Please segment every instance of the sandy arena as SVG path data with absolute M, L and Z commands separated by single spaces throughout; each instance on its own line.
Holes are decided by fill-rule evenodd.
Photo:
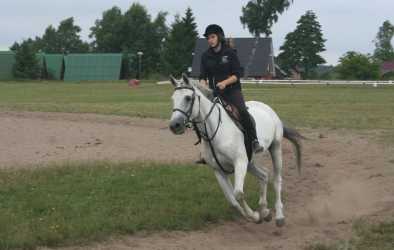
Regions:
M 257 225 L 242 220 L 209 227 L 203 231 L 189 232 L 168 232 L 145 235 L 141 234 L 112 239 L 104 243 L 97 243 L 89 246 L 66 248 L 67 249 L 211 249 L 279 249 L 292 250 L 301 249 L 313 242 L 325 242 L 350 237 L 351 223 L 361 217 L 380 220 L 394 213 L 394 150 L 374 140 L 379 131 L 355 132 L 344 130 L 321 130 L 301 129 L 301 133 L 310 139 L 303 142 L 304 162 L 302 175 L 298 177 L 291 145 L 285 142 L 284 151 L 284 182 L 286 226 L 280 229 L 276 228 L 274 222 Z M 199 148 L 192 146 L 196 139 L 192 132 L 182 136 L 173 136 L 168 129 L 166 120 L 145 119 L 89 114 L 75 114 L 15 112 L 0 112 L 0 168 L 26 168 L 39 167 L 52 162 L 105 160 L 116 161 L 144 160 L 166 162 L 185 162 L 190 163 L 197 159 Z M 271 169 L 270 158 L 266 155 L 260 158 L 266 168 Z

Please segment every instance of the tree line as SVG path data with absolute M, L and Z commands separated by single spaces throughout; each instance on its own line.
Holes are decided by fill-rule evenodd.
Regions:
M 186 71 L 191 64 L 193 51 L 198 37 L 197 26 L 191 8 L 187 9 L 183 16 L 176 16 L 171 26 L 167 27 L 166 22 L 168 14 L 164 12 L 159 12 L 156 17 L 152 18 L 145 7 L 138 3 L 134 3 L 124 14 L 121 9 L 116 6 L 103 12 L 102 17 L 96 20 L 95 25 L 90 28 L 90 37 L 94 42 L 88 43 L 83 41 L 80 36 L 81 28 L 75 24 L 73 18 L 64 19 L 57 27 L 50 25 L 45 31 L 43 37 L 30 38 L 20 43 L 16 43 L 10 48 L 16 52 L 17 61 L 14 72 L 18 78 L 37 78 L 40 74 L 37 70 L 34 53 L 40 52 L 47 53 L 84 53 L 88 52 L 107 53 L 123 53 L 122 77 L 125 78 L 136 75 L 138 66 L 137 52 L 143 52 L 143 67 L 144 77 L 155 75 L 179 74 Z M 241 23 L 257 38 L 261 34 L 270 35 L 273 24 L 277 22 L 279 17 L 291 4 L 294 0 L 258 0 L 248 2 L 242 9 Z
M 138 52 L 143 52 L 143 78 L 158 74 L 166 75 L 170 74 L 179 75 L 187 70 L 192 59 L 192 54 L 198 34 L 196 21 L 191 8 L 187 8 L 183 16 L 176 15 L 173 23 L 168 27 L 166 23 L 169 14 L 165 12 L 159 12 L 154 18 L 150 15 L 145 7 L 138 3 L 133 3 L 129 9 L 123 13 L 121 9 L 116 6 L 103 12 L 102 17 L 96 20 L 94 26 L 90 28 L 91 43 L 83 41 L 80 36 L 81 28 L 75 24 L 73 17 L 61 21 L 57 28 L 51 25 L 46 28 L 42 37 L 30 38 L 19 43 L 15 42 L 10 49 L 16 53 L 16 64 L 14 68 L 14 73 L 17 78 L 38 78 L 40 74 L 34 54 L 39 53 L 59 53 L 63 54 L 76 53 L 122 53 L 123 57 L 122 66 L 122 78 L 135 77 L 138 71 Z
M 329 79 L 334 80 L 338 79 L 349 80 L 374 80 L 394 78 L 394 74 L 382 76 L 380 70 L 380 66 L 385 62 L 390 61 L 394 61 L 394 52 L 392 44 L 392 40 L 394 35 L 394 27 L 389 21 L 385 21 L 379 29 L 375 39 L 375 50 L 373 54 L 364 54 L 354 51 L 346 52 L 339 60 L 339 64 L 332 68 L 327 72 L 320 74 L 316 71 L 318 66 L 326 63 L 325 59 L 319 54 L 326 50 L 325 45 L 326 40 L 323 36 L 322 28 L 317 19 L 317 15 L 312 11 L 308 11 L 298 20 L 296 29 L 286 35 L 284 43 L 280 48 L 280 52 L 277 58 L 278 63 L 284 71 L 290 74 L 294 72 L 301 74 L 302 78 L 307 79 Z
M 367 80 L 390 79 L 394 80 L 394 72 L 388 74 L 384 76 L 381 75 L 380 66 L 385 62 L 394 61 L 394 50 L 392 44 L 392 40 L 394 36 L 394 26 L 388 20 L 383 23 L 378 32 L 374 41 L 375 45 L 375 51 L 371 54 L 364 54 L 354 51 L 349 51 L 339 59 L 340 63 L 328 77 L 329 78 L 338 78 L 350 80 Z
M 15 75 L 20 78 L 34 78 L 38 77 L 34 54 L 38 52 L 49 53 L 84 53 L 88 52 L 101 53 L 123 53 L 122 72 L 122 77 L 127 78 L 135 76 L 138 70 L 138 52 L 143 52 L 143 77 L 174 74 L 179 75 L 187 70 L 192 61 L 192 55 L 198 35 L 196 22 L 191 8 L 187 8 L 182 16 L 176 15 L 172 24 L 167 26 L 168 12 L 159 12 L 154 18 L 150 15 L 145 7 L 138 3 L 133 3 L 128 10 L 124 12 L 116 6 L 104 12 L 91 28 L 89 36 L 93 41 L 89 43 L 82 40 L 80 36 L 81 28 L 75 24 L 72 17 L 62 21 L 57 27 L 51 25 L 47 27 L 42 37 L 30 38 L 10 46 L 16 53 L 17 62 L 14 71 Z M 380 78 L 379 67 L 385 61 L 394 60 L 394 54 L 391 42 L 394 34 L 394 27 L 389 21 L 385 22 L 379 30 L 375 40 L 376 49 L 374 53 L 365 55 L 354 51 L 348 52 L 340 58 L 340 63 L 334 69 L 324 75 L 317 75 L 318 66 L 327 62 L 320 54 L 326 50 L 325 44 L 326 40 L 316 14 L 310 10 L 300 17 L 295 30 L 287 34 L 276 59 L 280 67 L 289 75 L 294 72 L 301 74 L 302 78 L 347 79 L 376 79 Z M 283 13 L 293 4 L 293 0 L 254 0 L 249 2 L 242 8 L 241 23 L 256 39 L 262 35 L 269 37 L 272 33 L 272 27 Z

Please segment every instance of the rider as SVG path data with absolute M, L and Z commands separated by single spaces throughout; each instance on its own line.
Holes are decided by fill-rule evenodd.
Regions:
M 251 139 L 254 152 L 259 152 L 263 150 L 258 141 L 255 128 L 247 110 L 241 88 L 240 78 L 241 76 L 241 68 L 239 60 L 235 50 L 229 47 L 226 43 L 225 35 L 223 30 L 219 25 L 211 24 L 206 29 L 204 36 L 208 40 L 209 49 L 203 53 L 202 58 L 201 56 L 200 82 L 208 86 L 214 90 L 215 96 L 219 95 L 227 102 L 236 106 L 240 114 L 240 121 L 247 132 L 247 136 Z

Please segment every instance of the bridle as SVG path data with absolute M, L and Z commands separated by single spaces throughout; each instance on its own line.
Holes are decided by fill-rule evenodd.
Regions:
M 191 121 L 190 119 L 192 114 L 195 101 L 196 97 L 196 92 L 194 88 L 185 86 L 179 86 L 174 89 L 174 91 L 182 90 L 183 89 L 187 89 L 193 91 L 192 98 L 189 109 L 186 111 L 183 110 L 178 108 L 175 108 L 171 111 L 173 112 L 177 112 L 176 111 L 181 113 L 182 114 L 186 117 L 186 124 L 189 124 L 194 121 Z M 200 107 L 200 96 L 198 96 L 199 100 L 199 109 Z M 200 113 L 200 110 L 199 111 Z
M 216 97 L 213 101 L 213 103 L 208 113 L 205 117 L 205 118 L 199 121 L 192 119 L 191 118 L 192 113 L 196 98 L 196 96 L 198 97 L 199 109 L 198 113 L 198 117 L 200 117 L 201 111 L 201 97 L 196 95 L 196 91 L 193 87 L 183 86 L 179 86 L 174 89 L 174 91 L 185 89 L 191 90 L 193 92 L 192 97 L 191 103 L 189 109 L 186 111 L 183 110 L 178 108 L 175 108 L 171 111 L 175 112 L 179 112 L 185 116 L 186 117 L 185 126 L 190 128 L 193 127 L 196 131 L 204 140 L 208 141 L 212 141 L 216 136 L 222 121 L 221 109 L 218 107 L 219 114 L 219 118 L 218 123 L 214 132 L 211 136 L 208 135 L 208 131 L 206 123 L 209 118 L 213 112 L 214 109 L 220 101 L 220 98 Z M 197 124 L 203 124 L 204 130 L 205 131 L 202 131 L 198 128 Z M 199 141 L 195 144 L 197 144 L 201 141 Z
M 174 89 L 174 91 L 185 89 L 191 90 L 193 93 L 191 103 L 189 109 L 186 111 L 178 108 L 174 108 L 171 112 L 179 112 L 186 117 L 185 126 L 190 128 L 193 127 L 199 138 L 199 141 L 195 145 L 201 143 L 201 138 L 209 144 L 212 154 L 215 160 L 220 168 L 224 173 L 231 174 L 234 172 L 232 171 L 228 171 L 223 167 L 218 159 L 214 148 L 212 142 L 216 136 L 222 122 L 222 110 L 218 106 L 219 115 L 218 122 L 216 128 L 214 132 L 210 137 L 208 134 L 207 121 L 218 103 L 221 103 L 221 99 L 219 97 L 215 97 L 215 98 L 209 112 L 208 113 L 203 120 L 197 121 L 193 119 L 190 119 L 193 112 L 193 108 L 195 103 L 196 97 L 196 90 L 192 87 L 183 86 L 179 86 Z M 198 117 L 200 117 L 201 111 L 201 99 L 198 95 L 199 109 Z M 202 124 L 204 132 L 199 128 L 198 124 Z

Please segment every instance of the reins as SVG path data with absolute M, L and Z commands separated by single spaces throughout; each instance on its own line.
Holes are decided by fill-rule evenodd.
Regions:
M 210 137 L 208 133 L 207 121 L 213 112 L 214 109 L 221 101 L 219 97 L 215 98 L 211 107 L 208 113 L 203 120 L 199 121 L 195 121 L 190 119 L 191 117 L 196 97 L 196 91 L 194 88 L 185 86 L 175 87 L 175 91 L 183 89 L 187 89 L 193 91 L 192 99 L 191 104 L 187 112 L 177 108 L 173 109 L 173 112 L 178 111 L 186 117 L 186 127 L 193 127 L 199 139 L 194 145 L 197 145 L 201 143 L 201 138 L 209 144 L 212 154 L 216 162 L 220 168 L 224 173 L 231 174 L 235 171 L 229 171 L 224 168 L 219 161 L 212 143 L 217 134 L 219 129 L 222 122 L 222 110 L 218 106 L 219 116 L 216 128 L 214 132 Z M 201 99 L 198 95 L 199 109 L 199 117 L 201 113 Z M 203 124 L 204 131 L 201 131 L 198 126 L 198 124 Z

